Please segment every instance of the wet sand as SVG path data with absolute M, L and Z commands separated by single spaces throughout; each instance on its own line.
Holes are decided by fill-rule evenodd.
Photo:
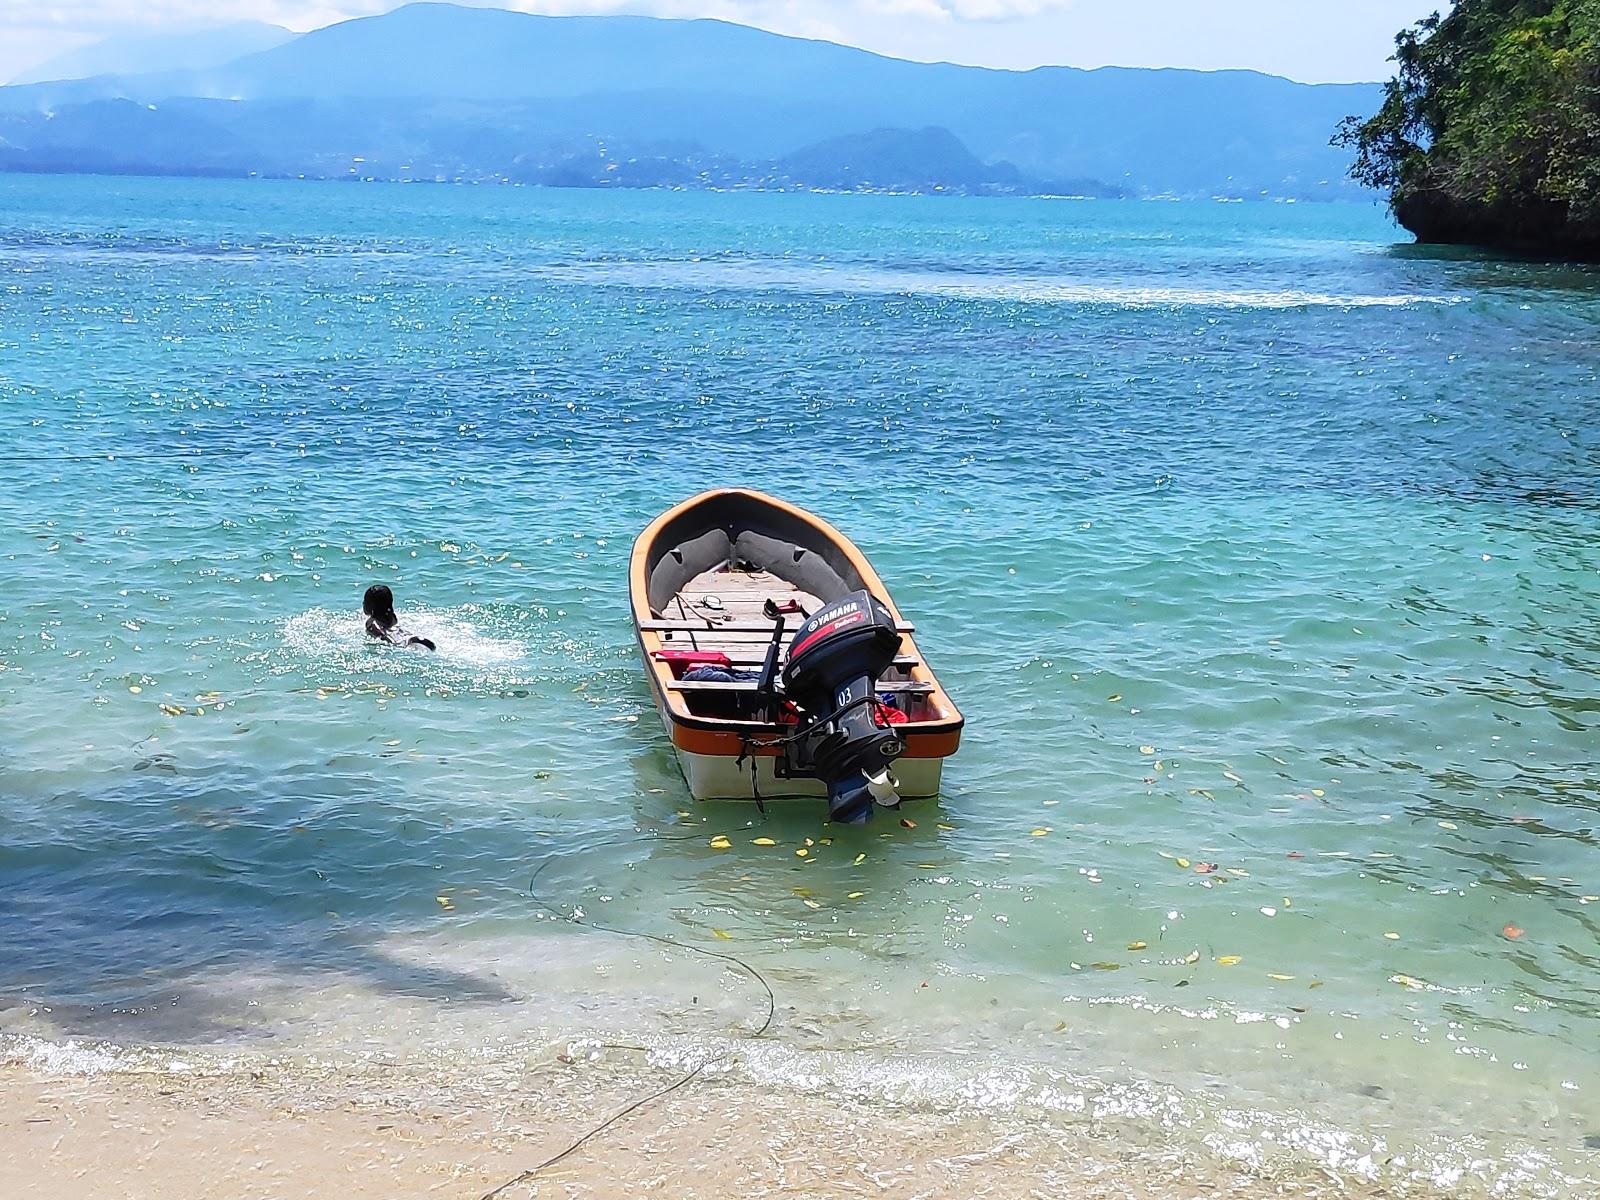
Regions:
M 423 1065 L 329 1070 L 248 1070 L 52 1075 L 24 1066 L 0 1066 L 0 1196 L 77 1200 L 188 1197 L 269 1198 L 430 1196 L 474 1200 L 520 1176 L 638 1097 L 638 1080 L 586 1064 L 531 1064 L 522 1086 L 500 1096 L 467 1094 Z M 843 1102 L 795 1113 L 772 1108 L 787 1098 L 728 1081 L 701 1078 L 622 1119 L 562 1162 L 498 1193 L 509 1200 L 532 1197 L 887 1197 L 891 1198 L 1046 1197 L 1064 1200 L 1189 1200 L 1200 1196 L 1364 1195 L 1327 1178 L 1278 1179 L 1200 1169 L 1154 1145 L 1143 1155 L 1110 1138 L 1098 1152 L 1062 1142 L 1059 1128 L 1007 1128 L 988 1120 Z

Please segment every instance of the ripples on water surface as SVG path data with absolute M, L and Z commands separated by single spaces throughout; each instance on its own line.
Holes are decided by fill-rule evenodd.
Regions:
M 1594 275 L 1403 250 L 1377 212 L 1360 209 L 10 179 L 0 184 L 0 563 L 0 1024 L 18 1053 L 58 1062 L 69 1037 L 129 1047 L 208 1044 L 234 1054 L 435 1054 L 463 1079 L 565 1037 L 623 1032 L 681 1058 L 735 1041 L 741 1078 L 789 1094 L 866 1096 L 1162 1137 L 1202 1155 L 1517 1196 L 1589 1196 L 1600 1135 L 1599 435 Z M 732 481 L 774 490 L 836 520 L 871 554 L 970 723 L 943 799 L 862 831 L 821 829 L 816 810 L 690 805 L 632 656 L 623 577 L 631 537 L 657 510 L 699 488 Z M 760 1004 L 749 981 L 712 963 L 543 921 L 525 892 L 534 867 L 554 855 L 539 888 L 601 920 L 745 955 L 772 978 L 780 1010 L 769 1042 L 739 1042 Z M 353 610 L 371 581 L 389 581 L 436 657 L 365 646 Z

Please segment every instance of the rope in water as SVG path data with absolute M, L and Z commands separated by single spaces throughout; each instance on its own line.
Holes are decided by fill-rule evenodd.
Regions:
M 538 866 L 530 879 L 528 894 L 534 904 L 557 919 L 597 931 L 638 938 L 737 966 L 755 980 L 765 994 L 766 1008 L 765 1015 L 750 1036 L 758 1038 L 766 1034 L 775 1018 L 776 1005 L 775 994 L 766 978 L 753 966 L 739 956 L 698 947 L 663 935 L 596 923 L 578 914 L 560 909 L 535 891 L 539 876 L 556 860 L 553 855 Z M 543 1171 L 565 1159 L 611 1127 L 630 1115 L 692 1082 L 717 1061 L 715 1057 L 707 1059 L 671 1082 L 633 1101 L 570 1143 L 566 1148 L 483 1194 L 480 1200 L 495 1200 L 506 1191 L 530 1180 Z M 598 843 L 593 848 L 631 844 L 641 841 L 698 841 L 698 835 L 671 838 L 630 838 Z M 608 1046 L 617 1049 L 641 1049 L 633 1046 Z

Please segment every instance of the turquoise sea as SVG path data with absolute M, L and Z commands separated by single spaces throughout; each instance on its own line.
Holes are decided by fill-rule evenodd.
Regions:
M 647 1087 L 706 1057 L 793 1122 L 835 1098 L 1058 1130 L 1062 1146 L 1122 1147 L 1341 1193 L 1590 1198 L 1600 1162 L 1600 274 L 1409 248 L 1377 207 L 576 191 L 0 176 L 0 1057 L 70 1072 L 165 1061 L 420 1062 L 462 1086 L 603 1041 L 645 1046 L 604 1060 Z M 942 798 L 856 831 L 823 827 L 820 805 L 755 810 L 690 802 L 634 659 L 624 577 L 631 538 L 657 511 L 705 486 L 758 485 L 837 522 L 870 555 L 969 724 Z M 360 591 L 383 580 L 437 656 L 374 649 L 359 634 Z M 556 920 L 538 905 L 747 960 L 775 991 L 773 1028 L 757 1039 L 765 996 L 733 963 Z

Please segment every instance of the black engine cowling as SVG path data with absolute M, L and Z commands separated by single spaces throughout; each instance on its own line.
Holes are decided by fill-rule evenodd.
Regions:
M 879 722 L 875 713 L 876 683 L 900 651 L 901 637 L 888 607 L 863 589 L 825 606 L 802 624 L 792 638 L 782 676 L 784 694 L 802 710 L 801 724 L 808 731 L 791 746 L 791 767 L 816 775 L 828 785 L 830 820 L 859 821 L 869 816 L 874 799 L 868 781 L 882 780 L 889 764 L 904 751 L 904 743 L 891 726 Z

